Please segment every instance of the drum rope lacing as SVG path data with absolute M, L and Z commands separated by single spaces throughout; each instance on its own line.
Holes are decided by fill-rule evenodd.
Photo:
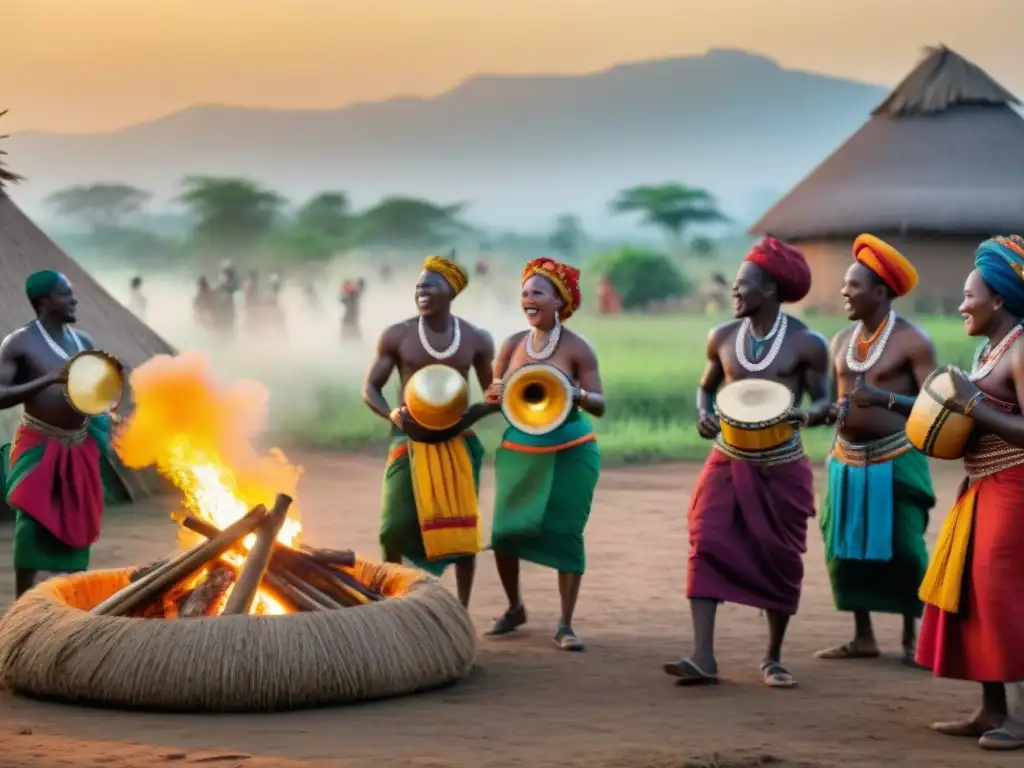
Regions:
M 751 318 L 745 318 L 736 336 L 736 355 L 740 365 L 748 371 L 754 373 L 763 371 L 773 363 L 782 347 L 788 324 L 788 319 L 780 310 L 770 331 L 761 340 L 765 341 L 774 336 L 774 340 L 765 357 L 757 363 L 751 363 L 747 357 L 746 352 L 747 338 L 753 336 L 751 329 Z
M 556 314 L 554 326 L 550 332 L 548 340 L 545 346 L 539 351 L 535 350 L 536 339 L 540 332 L 536 328 L 532 329 L 532 333 L 525 338 L 525 350 L 528 356 L 534 360 L 540 361 L 545 360 L 551 357 L 555 351 L 560 340 L 562 326 L 559 319 Z
M 986 352 L 991 345 L 990 341 L 983 344 L 976 350 L 969 376 L 970 381 L 979 381 L 991 372 L 1002 356 L 1012 344 L 1024 331 L 1024 326 L 1018 324 L 1009 332 L 1003 338 L 990 352 Z
M 452 343 L 443 351 L 438 351 L 431 346 L 426 335 L 425 322 L 423 317 L 421 316 L 418 323 L 418 331 L 421 344 L 425 351 L 434 358 L 438 360 L 443 360 L 451 357 L 458 351 L 461 341 L 461 334 L 459 320 L 457 317 L 452 317 L 454 331 Z
M 64 360 L 70 360 L 71 355 L 53 340 L 37 318 L 35 324 L 43 339 L 54 352 L 56 354 Z M 86 350 L 78 334 L 72 329 L 66 329 L 66 331 L 71 337 L 77 348 L 78 352 L 82 352 Z
M 846 352 L 846 362 L 849 369 L 855 373 L 863 373 L 868 371 L 877 363 L 884 351 L 896 323 L 896 314 L 894 310 L 890 310 L 882 336 L 870 347 L 870 351 L 865 361 L 857 360 L 854 352 L 858 338 L 864 333 L 864 321 L 858 321 L 851 335 Z

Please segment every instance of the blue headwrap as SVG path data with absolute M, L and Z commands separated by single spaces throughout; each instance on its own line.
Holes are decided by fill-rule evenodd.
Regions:
M 61 273 L 53 270 L 43 270 L 31 274 L 26 280 L 25 287 L 27 298 L 31 301 L 42 298 L 50 294 L 58 285 L 64 276 Z
M 1024 317 L 1024 248 L 1006 237 L 995 237 L 980 244 L 975 254 L 975 266 L 986 285 L 996 294 L 1002 298 L 1007 311 L 1017 317 Z

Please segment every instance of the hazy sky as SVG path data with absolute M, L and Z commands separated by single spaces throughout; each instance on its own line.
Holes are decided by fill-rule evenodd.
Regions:
M 701 53 L 710 47 L 737 47 L 765 53 L 786 65 L 892 85 L 913 66 L 923 45 L 943 42 L 979 64 L 1017 94 L 1024 95 L 1024 48 L 1019 43 L 1024 25 L 1024 0 L 1 0 L 4 42 L 0 49 L 0 108 L 11 108 L 3 129 L 42 128 L 67 132 L 105 130 L 152 119 L 197 103 L 321 108 L 398 95 L 433 95 L 476 73 L 587 72 L 623 61 Z

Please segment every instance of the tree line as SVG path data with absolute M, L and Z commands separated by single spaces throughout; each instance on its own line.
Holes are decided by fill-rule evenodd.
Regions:
M 340 253 L 356 248 L 430 249 L 472 239 L 478 248 L 486 251 L 494 238 L 466 221 L 467 203 L 441 203 L 411 196 L 388 196 L 364 210 L 355 210 L 345 191 L 323 190 L 297 206 L 276 191 L 246 177 L 189 176 L 182 180 L 175 202 L 182 207 L 189 230 L 179 239 L 157 231 L 147 210 L 154 196 L 147 191 L 126 183 L 97 183 L 64 188 L 47 197 L 47 205 L 59 216 L 80 225 L 93 246 L 119 252 L 134 263 L 163 262 L 172 255 L 200 260 L 230 258 L 244 264 L 264 257 L 299 266 L 325 264 Z M 610 214 L 636 216 L 641 224 L 663 231 L 671 248 L 681 248 L 693 227 L 729 221 L 708 190 L 672 183 L 631 187 L 620 191 L 609 204 Z M 577 216 L 567 213 L 558 215 L 551 230 L 544 238 L 547 248 L 568 259 L 578 258 L 588 238 Z M 713 241 L 699 235 L 687 244 L 692 252 L 713 251 Z

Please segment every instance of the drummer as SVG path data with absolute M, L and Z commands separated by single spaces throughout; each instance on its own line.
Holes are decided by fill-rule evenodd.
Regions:
M 926 603 L 916 661 L 931 669 L 936 676 L 981 683 L 981 707 L 963 720 L 933 724 L 933 729 L 945 735 L 978 738 L 980 746 L 989 749 L 1016 749 L 1024 746 L 1024 727 L 1009 717 L 1004 683 L 1024 680 L 1024 613 L 1019 606 L 1024 587 L 1024 522 L 1024 417 L 1020 416 L 1024 398 L 1024 239 L 1016 236 L 994 238 L 981 244 L 975 255 L 975 269 L 967 277 L 961 309 L 967 335 L 984 338 L 968 376 L 956 369 L 952 378 L 955 391 L 947 405 L 955 412 L 968 414 L 975 421 L 975 432 L 963 461 L 970 483 L 946 518 L 919 594 Z
M 853 243 L 853 263 L 847 270 L 841 292 L 848 318 L 856 323 L 834 335 L 830 347 L 833 387 L 842 415 L 829 462 L 828 484 L 819 520 L 824 537 L 827 567 L 837 609 L 853 613 L 854 635 L 850 642 L 815 653 L 818 659 L 876 659 L 880 653 L 871 622 L 871 612 L 899 614 L 903 619 L 902 643 L 904 664 L 914 665 L 916 622 L 924 609 L 916 593 L 928 563 L 924 535 L 935 499 L 927 458 L 910 444 L 905 431 L 906 422 L 922 384 L 937 366 L 934 347 L 928 336 L 919 328 L 896 314 L 892 299 L 909 294 L 918 284 L 917 269 L 896 249 L 870 234 L 861 234 Z
M 96 348 L 90 336 L 71 327 L 76 321 L 77 299 L 67 276 L 49 269 L 29 275 L 24 287 L 37 319 L 7 335 L 0 344 L 0 410 L 23 405 L 24 410 L 12 442 L 2 448 L 5 499 L 15 514 L 13 544 L 16 596 L 20 596 L 34 585 L 39 572 L 64 573 L 83 571 L 89 567 L 91 546 L 99 539 L 104 498 L 100 461 L 109 444 L 104 418 L 87 418 L 72 408 L 64 394 L 69 360 L 80 351 Z
M 368 371 L 363 388 L 363 399 L 370 409 L 392 423 L 392 439 L 384 476 L 380 540 L 386 561 L 398 563 L 405 557 L 422 569 L 439 576 L 449 564 L 455 563 L 458 596 L 463 605 L 469 604 L 475 567 L 475 556 L 427 559 L 416 501 L 417 495 L 430 496 L 434 487 L 452 489 L 464 476 L 451 472 L 451 463 L 412 462 L 410 438 L 418 433 L 403 404 L 401 389 L 415 372 L 429 365 L 442 364 L 452 368 L 466 378 L 473 369 L 482 390 L 486 391 L 492 380 L 493 342 L 490 334 L 451 314 L 451 301 L 468 286 L 468 274 L 459 264 L 440 256 L 429 256 L 414 288 L 419 317 L 406 320 L 386 328 L 379 337 L 376 355 Z M 453 439 L 455 451 L 468 451 L 475 488 L 471 494 L 455 493 L 457 499 L 475 498 L 484 451 L 482 443 L 464 424 Z M 400 378 L 399 403 L 392 409 L 382 391 L 396 367 Z M 479 520 L 478 511 L 474 502 L 464 515 L 467 522 Z
M 768 644 L 759 668 L 763 682 L 770 687 L 792 688 L 797 682 L 781 660 L 782 645 L 790 617 L 797 612 L 803 578 L 808 518 L 814 515 L 813 473 L 797 432 L 790 442 L 768 453 L 743 453 L 717 440 L 692 493 L 688 513 L 690 547 L 687 588 L 693 623 L 693 654 L 663 667 L 683 684 L 716 683 L 719 675 L 713 646 L 717 604 L 728 601 L 761 609 L 767 613 Z M 711 329 L 707 345 L 707 363 L 698 388 L 698 433 L 706 439 L 716 438 L 720 430 L 714 411 L 715 394 L 721 384 L 750 378 L 780 381 L 792 391 L 798 404 L 808 395 L 811 401 L 807 410 L 795 410 L 790 416 L 805 427 L 825 423 L 831 413 L 828 392 L 828 349 L 826 340 L 798 319 L 783 313 L 781 304 L 802 300 L 811 288 L 811 272 L 800 250 L 769 236 L 754 246 L 737 273 L 732 290 L 735 320 Z

